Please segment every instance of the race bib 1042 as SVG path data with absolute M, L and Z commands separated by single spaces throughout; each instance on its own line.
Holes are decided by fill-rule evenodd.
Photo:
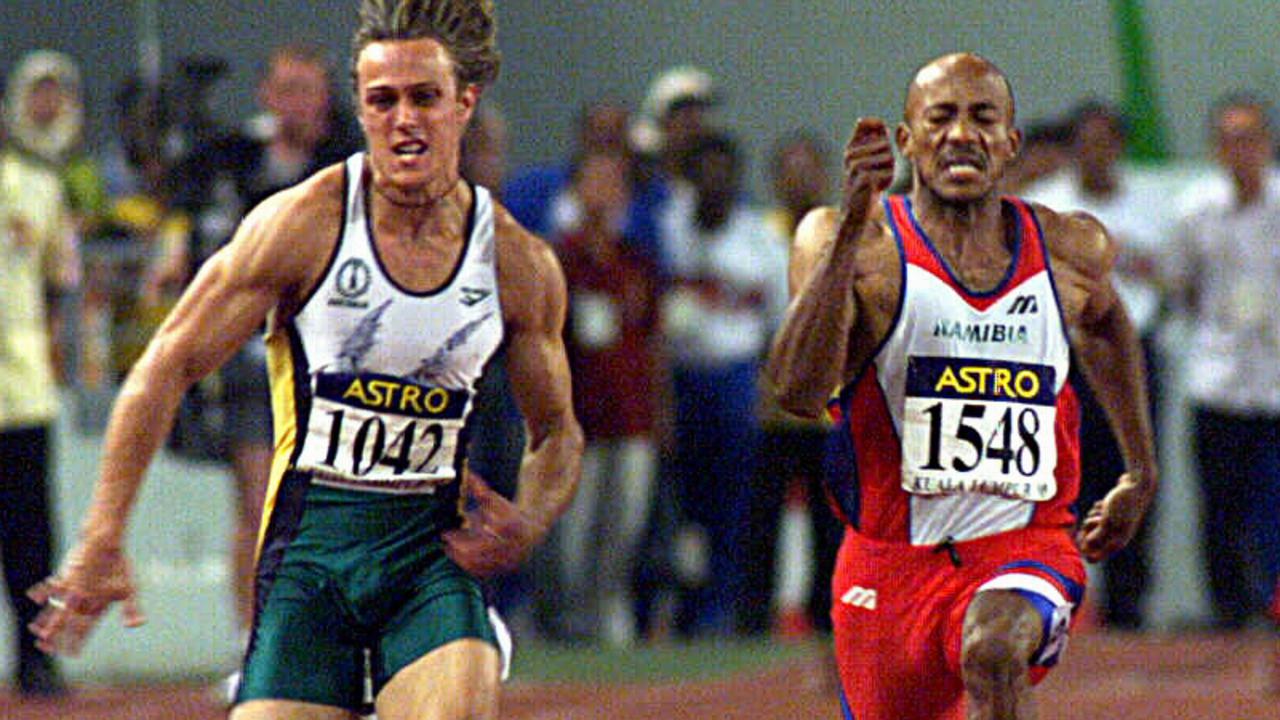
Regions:
M 1054 367 L 1044 365 L 983 359 L 911 356 L 908 367 L 903 418 L 902 488 L 910 493 L 925 495 L 976 493 L 1032 501 L 1048 500 L 1057 493 L 1055 474 L 1057 451 L 1055 440 L 1056 400 Z
M 387 485 L 386 489 L 419 490 L 455 479 L 454 459 L 469 397 L 467 391 L 438 388 L 397 377 L 367 373 L 353 374 L 321 373 L 314 378 L 314 394 L 305 444 L 296 467 L 315 472 L 322 479 L 358 485 Z

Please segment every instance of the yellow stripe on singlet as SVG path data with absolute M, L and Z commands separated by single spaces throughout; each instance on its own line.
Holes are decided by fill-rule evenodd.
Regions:
M 266 339 L 268 375 L 270 383 L 274 434 L 274 449 L 269 481 L 264 503 L 255 556 L 259 553 L 274 510 L 280 486 L 293 454 L 297 439 L 298 414 L 295 393 L 295 365 L 289 335 L 286 330 L 274 330 L 268 334 Z

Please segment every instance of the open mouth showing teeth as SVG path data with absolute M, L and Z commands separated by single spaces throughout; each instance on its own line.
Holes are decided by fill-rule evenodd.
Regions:
M 985 164 L 977 159 L 952 159 L 945 161 L 942 165 L 943 171 L 947 176 L 956 181 L 976 181 L 983 175 Z
M 967 158 L 957 158 L 946 160 L 943 164 L 944 169 L 949 170 L 957 170 L 980 171 L 984 168 L 984 163 L 977 159 Z
M 424 153 L 427 147 L 425 143 L 418 141 L 413 141 L 409 142 L 401 143 L 393 147 L 394 153 L 400 156 L 416 156 Z

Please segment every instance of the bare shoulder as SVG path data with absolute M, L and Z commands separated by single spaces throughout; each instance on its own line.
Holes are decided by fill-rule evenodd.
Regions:
M 297 250 L 314 242 L 334 241 L 342 222 L 345 184 L 343 169 L 338 165 L 319 172 L 300 183 L 269 196 L 250 212 L 245 222 L 264 241 L 288 240 Z M 330 229 L 330 237 L 326 238 L 320 233 Z
M 1035 210 L 1045 237 L 1045 241 L 1052 263 L 1061 308 L 1068 324 L 1072 326 L 1086 325 L 1105 317 L 1118 300 L 1111 278 L 1111 271 L 1116 259 L 1117 246 L 1103 224 L 1089 214 L 1081 212 L 1057 212 L 1040 205 L 1034 205 Z
M 829 205 L 817 207 L 808 212 L 797 226 L 794 243 L 797 248 L 820 249 L 833 241 L 841 222 L 841 212 L 839 208 Z M 877 203 L 872 206 L 867 229 L 863 236 L 863 242 L 872 241 L 879 236 L 888 237 L 889 230 L 882 205 Z
M 299 294 L 316 280 L 326 264 L 341 231 L 344 208 L 344 181 L 342 167 L 336 166 L 321 171 L 301 183 L 266 198 L 245 217 L 228 251 L 230 260 L 251 279 L 276 285 L 283 291 Z
M 854 369 L 861 367 L 891 329 L 902 287 L 901 257 L 882 203 L 874 203 L 861 232 L 847 252 L 840 252 L 836 244 L 843 218 L 842 209 L 831 206 L 819 207 L 809 212 L 797 228 L 789 272 L 789 282 L 793 297 L 799 296 L 824 267 L 829 271 L 844 267 L 852 272 L 852 294 L 857 306 L 856 320 L 850 330 L 850 340 L 843 381 L 851 380 Z M 828 290 L 818 291 L 825 296 Z
M 833 237 L 839 222 L 839 209 L 830 205 L 816 207 L 808 212 L 801 220 L 796 229 L 796 245 L 807 244 Z
M 1051 258 L 1059 268 L 1063 265 L 1090 278 L 1101 278 L 1110 271 L 1114 263 L 1117 250 L 1116 244 L 1102 223 L 1090 214 L 1083 212 L 1059 212 L 1043 205 L 1033 204 L 1036 214 L 1040 222 Z
M 523 325 L 540 326 L 563 314 L 567 294 L 564 276 L 558 259 L 548 243 L 523 227 L 504 206 L 495 203 L 495 225 L 496 261 L 504 318 L 509 325 Z
M 821 206 L 808 212 L 797 227 L 792 247 L 789 278 L 793 292 L 797 291 L 834 244 L 842 222 L 842 210 L 833 206 Z M 881 204 L 876 203 L 855 246 L 853 267 L 859 277 L 866 278 L 886 273 L 895 274 L 898 260 L 896 245 Z

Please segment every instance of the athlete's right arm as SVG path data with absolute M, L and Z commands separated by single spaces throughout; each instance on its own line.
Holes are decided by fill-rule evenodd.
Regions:
M 141 624 L 142 618 L 133 602 L 134 590 L 123 548 L 128 519 L 147 467 L 169 431 L 182 396 L 192 384 L 221 365 L 260 328 L 270 312 L 288 301 L 313 276 L 317 256 L 322 263 L 326 255 L 301 246 L 313 238 L 337 237 L 333 231 L 322 232 L 323 212 L 311 209 L 306 201 L 308 190 L 292 190 L 267 200 L 244 220 L 232 241 L 206 262 L 130 372 L 115 401 L 105 437 L 101 470 L 80 534 L 80 540 L 57 573 L 31 591 L 32 598 L 47 606 L 33 629 L 47 651 L 74 652 L 112 602 L 125 601 L 125 624 Z
M 892 181 L 894 162 L 887 130 L 882 120 L 860 118 L 845 151 L 842 209 L 820 208 L 809 213 L 797 229 L 788 273 L 792 300 L 786 316 L 773 341 L 766 369 L 782 409 L 807 418 L 820 415 L 830 394 L 845 379 L 850 337 L 858 320 L 858 304 L 855 292 L 856 254 L 865 238 L 879 231 L 873 219 L 876 198 Z

